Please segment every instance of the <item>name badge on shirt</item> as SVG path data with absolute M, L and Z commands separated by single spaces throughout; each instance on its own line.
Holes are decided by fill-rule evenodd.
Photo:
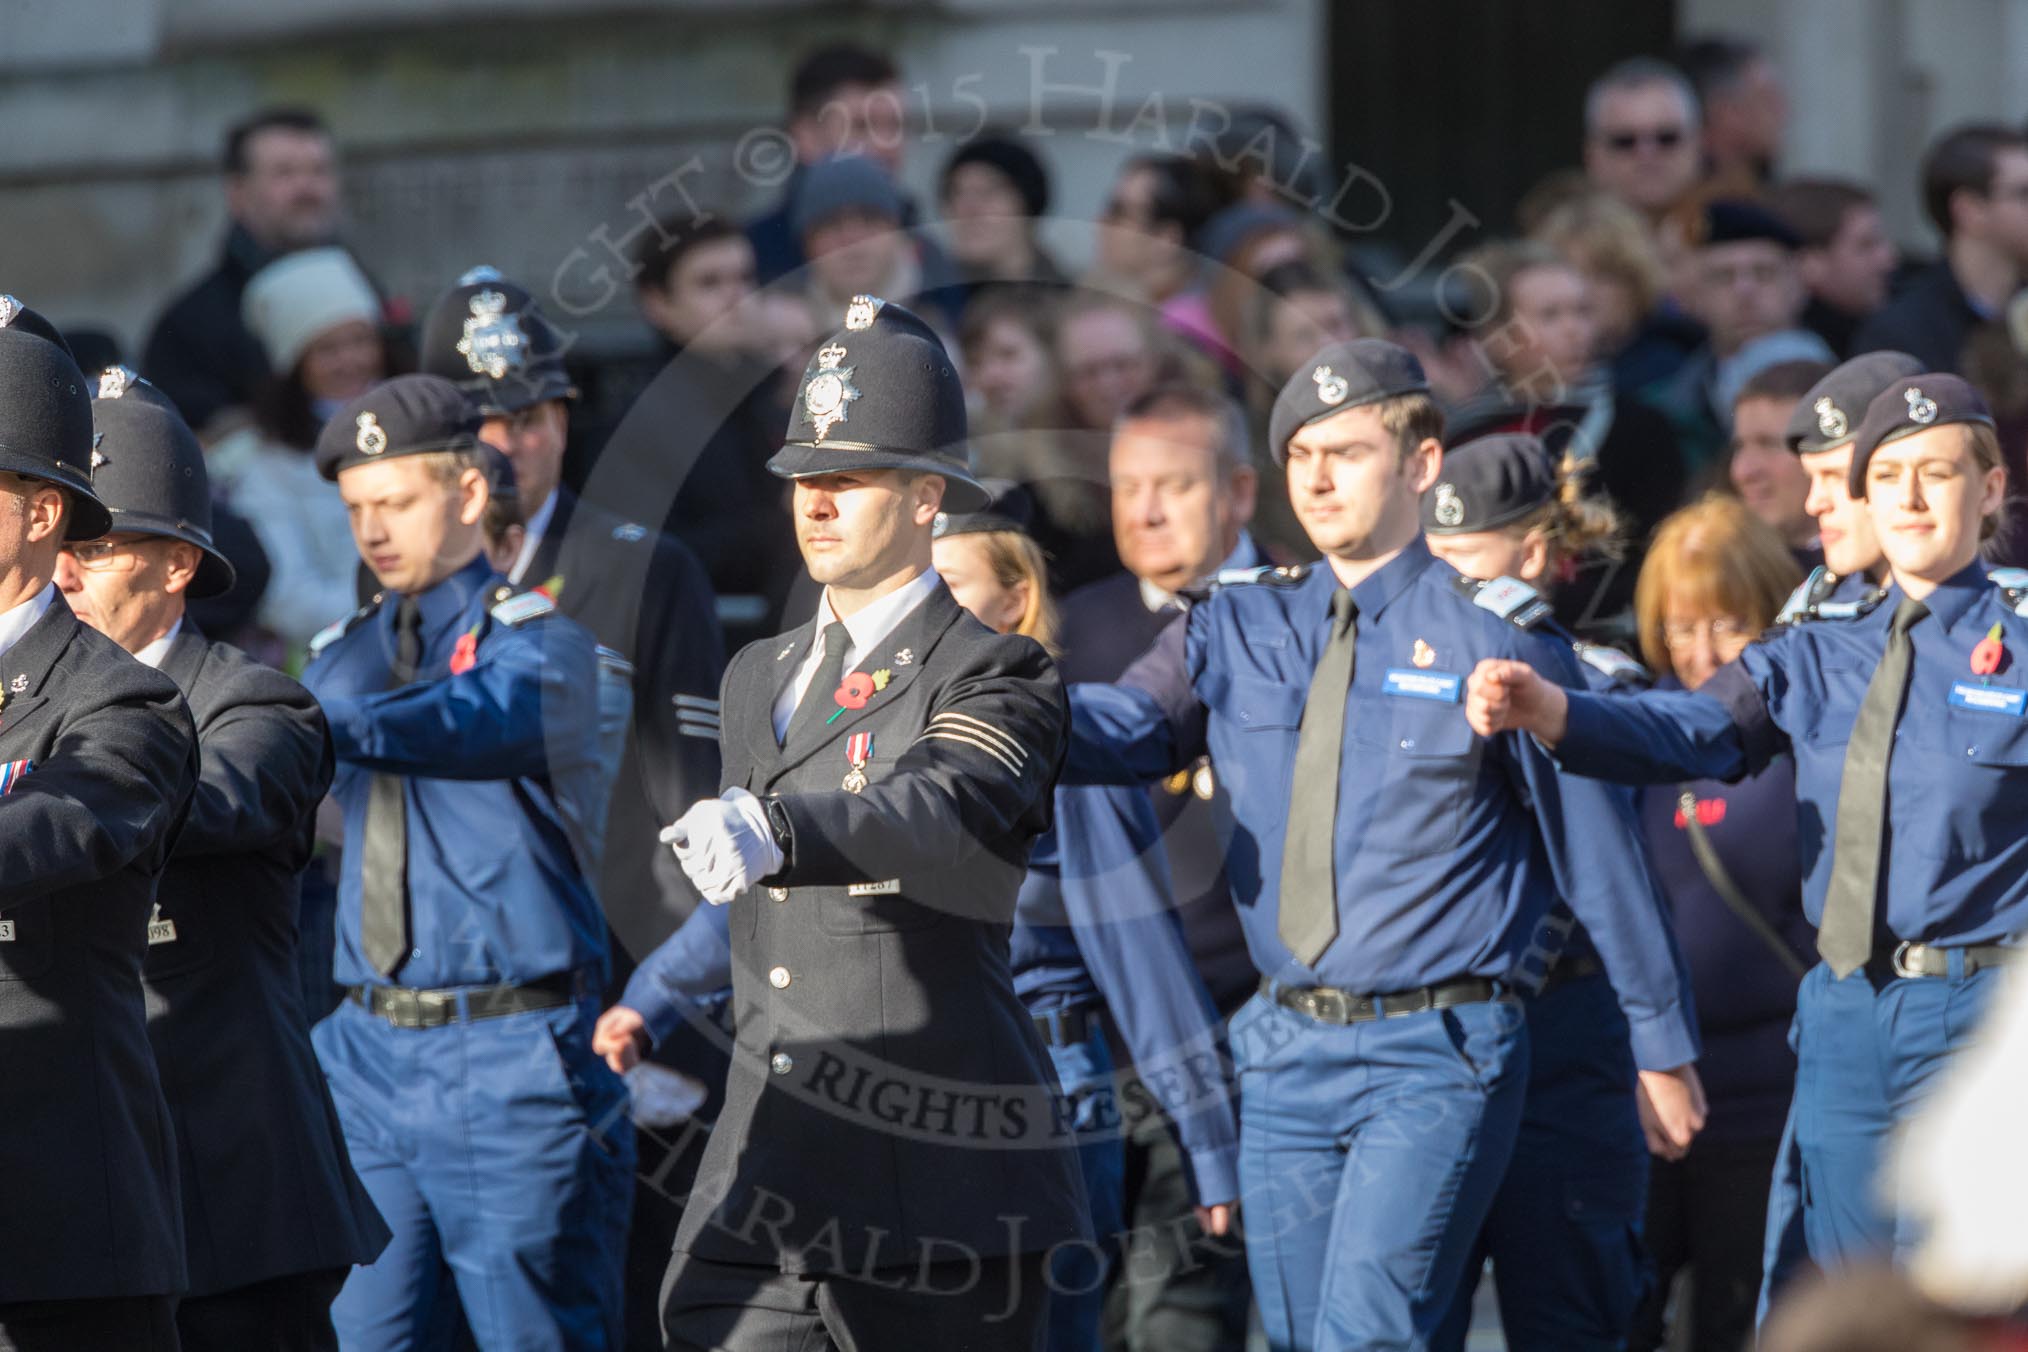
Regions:
M 1463 681 L 1459 674 L 1408 669 L 1391 668 L 1386 671 L 1383 689 L 1386 694 L 1453 703 L 1460 702 Z
M 2028 690 L 1973 685 L 1960 682 L 1953 684 L 1949 698 L 1950 705 L 1971 710 L 1994 713 L 2019 718 L 2028 712 Z

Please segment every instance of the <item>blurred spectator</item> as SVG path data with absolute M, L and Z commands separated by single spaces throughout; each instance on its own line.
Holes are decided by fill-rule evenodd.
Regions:
M 1768 196 L 1768 205 L 1799 237 L 1798 269 L 1809 298 L 1801 317 L 1803 326 L 1820 335 L 1840 360 L 1850 354 L 1857 327 L 1886 302 L 1889 282 L 1899 263 L 1899 252 L 1886 232 L 1873 193 L 1857 184 L 1835 179 L 1795 179 L 1779 185 Z
M 1803 915 L 1793 761 L 1784 757 L 1739 782 L 1701 781 L 1642 790 L 1641 814 L 1652 861 L 1671 908 L 1681 950 L 1690 971 L 1704 1052 L 1698 1063 L 1710 1104 L 1706 1127 L 1680 1159 L 1651 1159 L 1650 1194 L 1644 1237 L 1658 1270 L 1630 1345 L 1640 1352 L 1671 1346 L 1698 1352 L 1738 1352 L 1753 1330 L 1768 1193 L 1796 1071 L 1788 1037 L 1800 974 L 1814 957 L 1814 931 Z M 1641 652 L 1665 688 L 1697 689 L 1769 625 L 1802 574 L 1779 539 L 1736 500 L 1712 496 L 1668 519 L 1657 534 L 1640 576 L 1637 604 Z M 1691 1272 L 1691 1299 L 1673 1313 L 1690 1326 L 1671 1335 L 1664 1317 L 1673 1278 L 1686 1267 Z
M 1615 393 L 1609 371 L 1594 359 L 1598 344 L 1588 285 L 1582 273 L 1546 244 L 1524 242 L 1490 244 L 1464 260 L 1493 291 L 1471 308 L 1486 317 L 1471 336 L 1483 385 L 1448 414 L 1446 440 L 1450 446 L 1504 431 L 1538 435 L 1555 459 L 1570 453 L 1596 470 L 1587 487 L 1610 500 L 1626 524 L 1629 547 L 1617 558 L 1599 555 L 1568 559 L 1554 586 L 1562 615 L 1582 636 L 1623 640 L 1643 543 L 1656 525 L 1684 502 L 1688 475 L 1667 420 L 1640 400 Z
M 1037 416 L 1054 407 L 1058 399 L 1053 370 L 1053 352 L 1056 340 L 1055 295 L 1028 288 L 997 288 L 978 297 L 965 311 L 959 335 L 967 391 L 973 402 L 971 426 L 975 437 L 1032 425 Z M 975 464 L 982 474 L 997 474 Z
M 2004 321 L 2006 308 L 2028 274 L 2028 135 L 2008 126 L 1981 124 L 1958 127 L 1938 138 L 1924 159 L 1921 181 L 1925 210 L 1945 242 L 1945 258 L 1917 274 L 1860 328 L 1853 341 L 1853 352 L 1887 349 L 1906 351 L 1923 361 L 1925 369 L 1963 373 L 1967 342 L 1977 327 Z
M 253 526 L 272 565 L 271 579 L 257 610 L 257 619 L 299 656 L 313 634 L 355 609 L 358 560 L 347 511 L 335 487 L 318 476 L 311 453 L 328 415 L 388 375 L 387 357 L 379 329 L 380 303 L 368 280 L 344 249 L 325 247 L 297 251 L 266 265 L 245 284 L 243 318 L 273 372 L 256 395 L 254 423 L 230 433 L 208 451 L 211 478 Z
M 924 256 L 917 241 L 904 229 L 905 203 L 899 188 L 880 163 L 861 155 L 842 155 L 811 166 L 801 176 L 792 216 L 793 229 L 807 259 L 807 284 L 801 289 L 823 334 L 841 328 L 852 297 L 864 293 L 909 306 L 935 328 L 946 328 L 949 318 L 936 303 L 923 304 L 926 279 Z
M 1157 308 L 1165 325 L 1215 354 L 1222 344 L 1203 289 L 1199 256 L 1194 250 L 1202 229 L 1224 203 L 1212 179 L 1197 162 L 1179 155 L 1147 155 L 1131 156 L 1120 169 L 1103 210 L 1097 245 L 1097 270 L 1102 280 L 1132 293 Z
M 1799 241 L 1787 225 L 1759 204 L 1734 198 L 1708 201 L 1695 219 L 1689 257 L 1692 290 L 1683 298 L 1688 309 L 1707 326 L 1708 339 L 1673 376 L 1650 389 L 1654 402 L 1671 420 L 1693 477 L 1710 467 L 1728 440 L 1732 399 L 1754 370 L 1784 359 L 1830 360 L 1832 355 L 1822 340 L 1798 326 L 1805 298 L 1795 256 Z
M 1666 298 L 1666 274 L 1650 225 L 1632 208 L 1608 193 L 1592 190 L 1552 205 L 1529 228 L 1531 236 L 1555 249 L 1584 275 L 1592 308 L 1599 357 L 1610 365 L 1615 388 L 1624 391 L 1639 391 L 1675 373 L 1703 340 L 1703 326 Z
M 271 260 L 289 251 L 328 242 L 334 236 L 340 208 L 335 152 L 329 134 L 317 114 L 301 108 L 269 108 L 233 126 L 226 137 L 223 160 L 225 197 L 230 226 L 216 267 L 165 306 L 147 341 L 142 360 L 143 373 L 175 401 L 189 425 L 203 435 L 222 412 L 250 405 L 270 368 L 261 344 L 243 320 L 241 300 L 249 279 Z
M 1593 183 L 1642 213 L 1653 224 L 1687 195 L 1698 179 L 1700 164 L 1700 113 L 1695 89 L 1679 70 L 1653 58 L 1635 57 L 1611 67 L 1593 82 L 1586 95 L 1584 166 Z
M 1256 488 L 1244 449 L 1247 420 L 1236 403 L 1213 389 L 1163 385 L 1130 404 L 1116 423 L 1108 453 L 1111 513 L 1119 554 L 1132 570 L 1073 592 L 1063 599 L 1060 664 L 1066 681 L 1112 681 L 1184 612 L 1175 591 L 1224 567 L 1253 567 L 1266 562 L 1246 533 Z M 1239 1248 L 1203 1238 L 1193 1219 L 1186 1166 L 1170 1125 L 1138 1081 L 1121 1090 L 1128 1163 L 1125 1200 L 1129 1247 L 1107 1301 L 1105 1346 L 1120 1349 L 1237 1349 L 1244 1346 L 1250 1288 Z M 1151 790 L 1186 943 L 1216 1007 L 1228 1017 L 1258 986 L 1224 872 L 1224 849 L 1234 830 L 1228 792 L 1211 762 L 1206 758 Z
M 1798 456 L 1789 449 L 1784 434 L 1796 404 L 1831 368 L 1827 362 L 1790 361 L 1774 364 L 1754 374 L 1735 398 L 1727 469 L 1729 481 L 1746 508 L 1781 538 L 1805 573 L 1825 561 L 1818 541 L 1818 521 L 1806 509 L 1811 484 Z
M 939 202 L 945 225 L 947 248 L 955 279 L 942 299 L 948 312 L 959 316 L 982 289 L 1005 284 L 1063 284 L 1067 276 L 1041 243 L 1037 232 L 1051 205 L 1048 172 L 1028 147 L 1006 135 L 988 134 L 964 143 L 947 160 L 940 179 Z
M 1780 154 L 1789 115 L 1788 99 L 1777 71 L 1760 47 L 1739 37 L 1713 35 L 1687 41 L 1676 57 L 1695 90 L 1702 112 L 1702 149 L 1706 176 L 1718 191 L 1731 195 L 1754 193 L 1768 184 Z
M 1207 138 L 1189 137 L 1190 149 L 1208 152 L 1199 159 L 1221 183 L 1218 195 L 1232 202 L 1284 203 L 1309 208 L 1321 202 L 1328 190 L 1314 148 L 1284 109 L 1263 104 L 1228 107 L 1224 124 Z
M 1109 434 L 1113 423 L 1127 406 L 1156 385 L 1166 349 L 1145 308 L 1134 301 L 1101 293 L 1086 293 L 1071 301 L 1058 319 L 1055 362 L 1064 415 L 1062 427 Z
M 656 350 L 637 377 L 632 404 L 599 453 L 595 498 L 636 513 L 664 509 L 663 529 L 691 547 L 710 578 L 728 648 L 777 632 L 796 567 L 786 486 L 766 469 L 766 461 L 780 446 L 786 421 L 780 368 L 764 337 L 756 301 L 754 255 L 748 238 L 720 214 L 671 219 L 643 235 L 636 256 L 635 297 L 643 317 L 656 332 Z
M 1238 390 L 1244 387 L 1245 368 L 1241 353 L 1246 340 L 1247 314 L 1262 277 L 1274 269 L 1289 264 L 1306 264 L 1321 275 L 1344 275 L 1335 246 L 1305 215 L 1278 203 L 1247 201 L 1222 209 L 1207 222 L 1200 236 L 1200 249 L 1208 269 L 1207 299 L 1218 345 L 1210 353 Z
M 906 128 L 898 71 L 886 56 L 846 42 L 809 52 L 796 66 L 790 77 L 787 131 L 796 164 L 785 180 L 776 207 L 747 224 L 747 232 L 754 248 L 759 282 L 765 286 L 803 266 L 805 256 L 801 232 L 795 228 L 794 212 L 803 177 L 811 166 L 838 154 L 858 154 L 874 159 L 895 179 L 902 173 Z M 913 207 L 904 200 L 901 219 L 912 226 L 915 218 Z
M 817 328 L 816 316 L 801 295 L 770 289 L 759 293 L 753 302 L 758 342 L 763 352 L 774 364 L 779 374 L 777 385 L 783 419 L 788 416 L 795 398 L 794 383 L 799 380 L 818 344 L 826 335 Z
M 1290 261 L 1266 270 L 1248 300 L 1240 338 L 1251 440 L 1250 456 L 1259 485 L 1253 533 L 1279 563 L 1313 560 L 1317 554 L 1289 505 L 1285 471 L 1267 450 L 1267 431 L 1273 404 L 1282 387 L 1326 345 L 1363 336 L 1386 336 L 1386 320 L 1343 282 L 1303 261 Z

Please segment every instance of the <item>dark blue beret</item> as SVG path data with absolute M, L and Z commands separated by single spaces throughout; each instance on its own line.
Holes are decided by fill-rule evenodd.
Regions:
M 1957 423 L 1994 427 L 1994 419 L 1983 397 L 1967 380 L 1950 373 L 1926 372 L 1894 381 L 1870 403 L 1856 434 L 1847 481 L 1853 498 L 1866 498 L 1865 470 L 1876 449 L 1885 444 L 1934 427 Z
M 1815 384 L 1795 406 L 1785 430 L 1785 443 L 1793 453 L 1815 453 L 1832 449 L 1853 438 L 1872 401 L 1891 384 L 1922 371 L 1920 360 L 1903 352 L 1884 350 L 1864 354 L 1838 365 Z
M 315 463 L 322 477 L 335 481 L 342 470 L 390 458 L 442 452 L 470 452 L 477 444 L 476 429 L 480 416 L 456 385 L 436 375 L 414 374 L 387 379 L 343 406 L 325 425 L 315 447 Z
M 1552 500 L 1557 490 L 1556 463 L 1538 437 L 1519 433 L 1503 433 L 1477 438 L 1445 452 L 1438 481 L 1422 500 L 1422 517 L 1427 534 L 1464 534 L 1492 530 L 1522 519 Z
M 1270 450 L 1277 464 L 1286 463 L 1288 442 L 1299 429 L 1345 410 L 1407 394 L 1428 393 L 1429 386 L 1419 359 L 1402 347 L 1378 338 L 1363 338 L 1327 345 L 1291 377 L 1276 399 L 1270 418 Z

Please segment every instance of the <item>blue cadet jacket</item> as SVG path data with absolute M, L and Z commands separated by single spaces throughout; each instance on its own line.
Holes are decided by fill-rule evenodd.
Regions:
M 1562 772 L 1531 738 L 1512 733 L 1481 741 L 1463 719 L 1465 677 L 1483 657 L 1518 657 L 1568 687 L 1583 681 L 1568 644 L 1530 629 L 1534 607 L 1505 608 L 1506 589 L 1489 587 L 1472 596 L 1419 539 L 1357 586 L 1357 655 L 1347 714 L 1337 809 L 1339 933 L 1313 969 L 1295 962 L 1277 934 L 1277 894 L 1299 727 L 1311 677 L 1328 634 L 1335 575 L 1325 566 L 1221 589 L 1169 630 L 1117 685 L 1073 688 L 1073 743 L 1065 774 L 1071 781 L 1144 782 L 1172 772 L 1207 748 L 1231 789 L 1236 821 L 1226 868 L 1260 972 L 1290 986 L 1328 985 L 1365 994 L 1397 992 L 1464 977 L 1511 980 L 1541 920 L 1561 896 L 1590 932 L 1628 1018 L 1636 1061 L 1644 1069 L 1670 1069 L 1695 1059 L 1698 1048 L 1693 1000 L 1626 794 Z
M 537 594 L 514 596 L 481 557 L 419 596 L 423 657 L 417 681 L 398 687 L 390 670 L 396 609 L 392 594 L 318 637 L 302 680 L 325 708 L 339 765 L 332 790 L 345 815 L 345 871 L 340 890 L 334 978 L 342 985 L 389 984 L 365 959 L 361 945 L 361 849 L 372 776 L 378 771 L 407 776 L 407 841 L 412 953 L 393 978 L 404 987 L 516 984 L 581 969 L 602 975 L 607 961 L 606 929 L 590 877 L 606 774 L 602 756 L 598 661 L 592 637 Z
M 2006 940 L 2028 925 L 2028 692 L 2021 660 L 2028 651 L 2028 621 L 2017 610 L 2023 594 L 1997 586 L 1976 563 L 1946 582 L 1926 600 L 1930 613 L 1908 631 L 1915 657 L 1888 771 L 1889 845 L 1882 868 L 1886 925 L 1901 940 L 1957 946 Z M 1710 777 L 1730 782 L 1759 771 L 1784 750 L 1795 755 L 1805 915 L 1818 924 L 1832 867 L 1832 843 L 1847 742 L 1903 593 L 1895 586 L 1871 602 L 1822 606 L 1761 638 L 1695 692 L 1657 691 L 1627 700 L 1572 695 L 1568 730 L 1556 753 L 1575 772 L 1636 784 Z M 1982 678 L 1971 670 L 1971 652 L 1997 623 L 2005 654 L 1998 672 Z M 2028 584 L 2028 575 L 2005 569 L 1995 576 L 2012 586 Z
M 1010 939 L 1010 963 L 1016 993 L 1034 1014 L 1105 1000 L 1150 1091 L 1176 1124 L 1197 1198 L 1212 1202 L 1237 1198 L 1237 1130 L 1222 1022 L 1192 964 L 1175 912 L 1159 823 L 1145 791 L 1135 787 L 1059 785 L 1055 793 L 1056 827 L 1037 841 L 1019 896 Z M 732 961 L 728 935 L 728 906 L 702 906 L 633 973 L 619 1002 L 640 1014 L 657 1043 L 688 1017 L 700 1017 L 729 994 Z M 1080 842 L 1075 863 L 1065 868 L 1057 844 L 1059 836 Z

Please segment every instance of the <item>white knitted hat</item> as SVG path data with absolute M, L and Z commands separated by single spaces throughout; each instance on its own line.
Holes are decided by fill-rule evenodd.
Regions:
M 290 372 L 314 339 L 340 325 L 360 319 L 378 325 L 382 315 L 380 300 L 363 272 L 344 249 L 332 245 L 292 252 L 266 265 L 247 282 L 242 301 L 242 314 L 247 327 L 262 344 L 274 372 Z

